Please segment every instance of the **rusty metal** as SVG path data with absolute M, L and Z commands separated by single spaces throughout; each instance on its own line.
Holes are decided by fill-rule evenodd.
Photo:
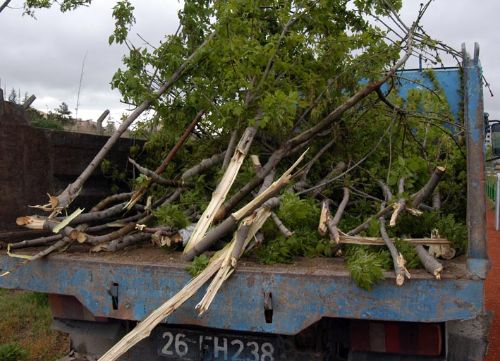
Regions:
M 466 130 L 467 156 L 467 222 L 469 246 L 468 251 L 468 269 L 480 277 L 485 278 L 488 267 L 486 239 L 486 212 L 484 146 L 484 118 L 482 85 L 482 71 L 479 61 L 479 46 L 476 42 L 474 50 L 474 59 L 470 58 L 464 46 L 462 47 L 464 64 L 463 68 L 464 74 L 463 90 L 464 102 L 464 119 Z
M 415 270 L 412 274 L 412 279 L 402 287 L 396 287 L 393 273 L 389 272 L 385 274 L 386 279 L 368 292 L 356 286 L 341 259 L 301 259 L 295 265 L 265 266 L 247 261 L 241 262 L 238 270 L 220 291 L 208 312 L 199 318 L 194 306 L 204 296 L 201 290 L 168 319 L 169 323 L 202 326 L 243 331 L 295 334 L 324 317 L 425 322 L 443 322 L 449 320 L 473 318 L 483 311 L 483 281 L 467 272 L 464 263 L 451 262 L 446 265 L 440 282 L 422 270 Z M 106 317 L 127 320 L 140 320 L 178 292 L 192 278 L 185 270 L 188 264 L 180 260 L 180 255 L 164 253 L 152 248 L 110 254 L 66 253 L 52 255 L 46 260 L 26 264 L 7 277 L 0 278 L 0 287 L 25 289 L 48 293 L 74 295 L 95 317 Z M 272 292 L 272 322 L 267 324 L 263 308 L 265 292 Z M 5 256 L 0 256 L 1 272 L 14 268 L 20 260 Z M 116 282 L 119 288 L 117 305 L 107 291 Z

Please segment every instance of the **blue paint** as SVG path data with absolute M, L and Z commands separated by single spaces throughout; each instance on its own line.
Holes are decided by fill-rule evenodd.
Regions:
M 464 68 L 464 72 L 465 84 L 464 88 L 465 92 L 464 96 L 466 97 L 465 102 L 465 121 L 470 139 L 476 143 L 480 141 L 482 132 L 484 131 L 483 126 L 483 114 L 478 114 L 478 109 L 482 109 L 482 71 L 479 63 L 468 62 Z M 481 119 L 477 120 L 479 116 Z
M 468 258 L 467 261 L 467 268 L 469 272 L 483 279 L 486 279 L 487 272 L 488 272 L 491 266 L 489 260 L 485 259 L 472 258 Z
M 461 91 L 461 79 L 460 68 L 444 68 L 442 69 L 433 69 L 433 73 L 435 78 L 444 92 L 451 111 L 456 121 L 460 121 L 459 116 L 462 102 Z M 408 97 L 408 92 L 413 89 L 417 89 L 421 90 L 430 89 L 435 90 L 432 81 L 424 74 L 426 73 L 419 70 L 403 70 L 398 73 L 398 79 L 396 84 L 399 90 L 399 96 L 405 99 Z M 382 86 L 382 91 L 387 91 L 388 87 L 387 83 Z
M 462 274 L 455 279 L 436 280 L 422 271 L 416 271 L 413 278 L 405 283 L 403 287 L 396 287 L 392 273 L 387 273 L 387 279 L 369 291 L 357 288 L 347 271 L 296 272 L 283 272 L 269 266 L 240 267 L 221 289 L 210 309 L 204 316 L 198 317 L 194 307 L 202 297 L 205 287 L 193 297 L 168 319 L 169 324 L 191 324 L 222 329 L 283 334 L 295 334 L 324 317 L 429 322 L 439 322 L 458 319 L 471 319 L 482 312 L 483 281 L 476 277 L 468 278 Z M 107 263 L 87 259 L 76 262 L 69 256 L 62 254 L 50 257 L 47 261 L 30 263 L 8 277 L 0 278 L 0 287 L 29 289 L 41 292 L 74 295 L 96 316 L 119 318 L 143 319 L 156 308 L 175 294 L 191 279 L 184 269 L 185 265 L 169 264 L 154 266 L 146 265 Z M 265 290 L 273 293 L 273 323 L 267 324 L 264 317 L 263 298 Z M 119 284 L 119 305 L 122 311 L 112 310 L 111 296 L 107 292 L 113 281 Z M 19 261 L 5 256 L 0 256 L 2 268 L 12 268 Z M 127 303 L 129 314 L 121 313 Z M 330 259 L 333 264 L 339 260 Z

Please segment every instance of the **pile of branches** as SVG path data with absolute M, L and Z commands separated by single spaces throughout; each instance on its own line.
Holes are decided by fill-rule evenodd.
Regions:
M 146 243 L 182 250 L 187 262 L 209 251 L 209 264 L 181 291 L 144 320 L 100 360 L 114 360 L 140 340 L 212 278 L 211 284 L 197 307 L 200 313 L 206 312 L 222 284 L 236 268 L 238 260 L 245 252 L 267 263 L 292 261 L 297 256 L 344 256 L 357 284 L 368 289 L 383 276 L 383 271 L 392 268 L 399 287 L 411 276 L 411 268 L 420 265 L 438 279 L 444 266 L 435 257 L 449 259 L 464 251 L 465 169 L 461 123 L 449 110 L 445 96 L 431 71 L 423 74 L 433 86 L 421 86 L 402 100 L 397 92 L 404 73 L 400 72 L 409 58 L 416 54 L 436 63 L 441 49 L 456 57 L 460 54 L 429 37 L 418 23 L 430 4 L 423 5 L 411 26 L 399 19 L 397 1 L 358 1 L 352 8 L 339 1 L 293 1 L 283 4 L 230 1 L 221 3 L 186 1 L 178 32 L 157 47 L 137 48 L 122 36 L 112 39 L 128 43 L 131 52 L 124 61 L 128 68 L 117 72 L 112 83 L 122 92 L 124 100 L 135 107 L 81 175 L 61 193 L 50 197 L 48 204 L 35 206 L 48 214 L 18 217 L 18 226 L 53 232 L 48 236 L 9 244 L 8 254 L 19 257 L 18 248 L 47 246 L 21 263 L 33 262 L 55 251 L 64 251 L 76 244 L 88 245 L 93 252 L 112 252 Z M 135 131 L 147 139 L 145 150 L 149 157 L 140 161 L 130 158 L 130 162 L 141 175 L 132 182 L 131 192 L 110 195 L 88 211 L 69 209 L 86 182 L 122 134 L 148 109 L 148 116 L 137 125 Z M 365 19 L 372 16 L 378 27 Z

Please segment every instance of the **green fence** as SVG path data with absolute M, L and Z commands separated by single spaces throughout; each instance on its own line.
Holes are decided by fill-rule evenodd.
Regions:
M 496 198 L 496 185 L 497 179 L 496 174 L 491 174 L 486 176 L 486 192 L 487 198 L 491 200 L 493 202 L 495 202 Z

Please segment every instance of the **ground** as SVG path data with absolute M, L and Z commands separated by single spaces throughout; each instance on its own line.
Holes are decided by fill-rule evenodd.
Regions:
M 50 329 L 52 319 L 45 295 L 30 292 L 16 291 L 0 289 L 0 360 L 5 361 L 52 361 L 56 360 L 69 351 L 69 339 L 64 335 Z
M 495 222 L 493 210 L 489 210 L 487 214 L 488 231 L 487 235 L 488 239 L 488 254 L 490 259 L 491 267 L 486 281 L 485 288 L 486 309 L 493 312 L 494 314 L 489 336 L 489 344 L 487 356 L 485 361 L 496 361 L 500 360 L 500 276 L 500 231 L 495 231 Z

